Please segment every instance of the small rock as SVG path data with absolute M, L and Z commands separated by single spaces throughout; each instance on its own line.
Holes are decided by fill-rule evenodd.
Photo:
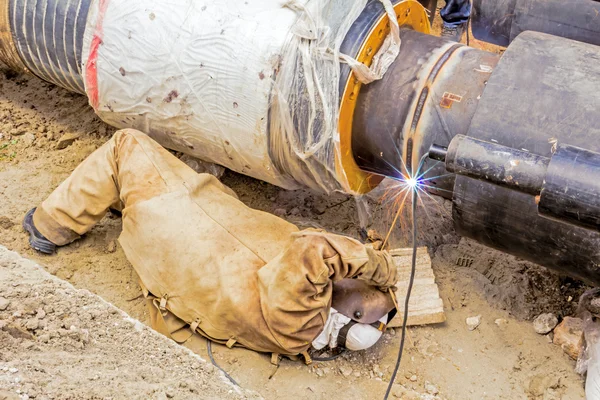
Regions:
M 13 325 L 7 325 L 3 330 L 7 332 L 12 336 L 17 339 L 21 339 L 34 340 L 33 335 L 32 335 L 28 332 L 20 327 L 21 326 Z
M 5 311 L 8 307 L 10 303 L 10 301 L 3 297 L 0 297 L 0 311 Z
M 418 378 L 417 377 L 416 375 L 412 375 L 410 378 L 411 383 L 412 382 L 416 382 Z
M 11 228 L 15 225 L 8 217 L 4 216 L 0 216 L 0 228 L 6 229 L 10 229 Z
M 56 149 L 59 150 L 64 149 L 72 144 L 76 140 L 81 137 L 81 133 L 65 133 L 58 141 L 56 145 Z
M 46 315 L 46 312 L 41 308 L 40 307 L 37 311 L 36 316 L 37 319 L 44 319 Z
M 535 331 L 539 334 L 543 335 L 547 334 L 553 330 L 557 326 L 558 322 L 557 318 L 554 314 L 550 313 L 544 313 L 535 318 L 533 322 L 533 326 Z
M 173 398 L 175 395 L 175 391 L 172 387 L 168 387 L 166 390 L 166 394 L 167 398 Z
M 18 369 L 13 367 L 12 367 L 7 370 L 11 373 L 13 373 L 13 374 L 18 372 Z
M 116 242 L 115 240 L 111 240 L 107 245 L 106 251 L 108 252 L 106 253 L 113 253 L 116 251 L 117 245 L 116 247 Z
M 317 368 L 315 371 L 316 375 L 320 377 L 322 377 L 324 374 L 325 373 L 321 370 L 323 369 Z
M 39 338 L 37 339 L 43 343 L 48 343 L 50 339 L 50 335 L 48 334 L 44 334 L 37 337 Z
M 29 132 L 23 136 L 23 142 L 27 147 L 31 147 L 34 143 L 36 138 L 34 134 Z
M 39 323 L 38 319 L 34 318 L 29 320 L 28 320 L 25 326 L 26 328 L 27 329 L 32 331 L 38 329 L 39 325 Z
M 499 319 L 497 319 L 494 321 L 497 326 L 500 327 L 504 326 L 508 324 L 508 320 L 501 318 Z
M 318 204 L 314 204 L 312 210 L 315 214 L 319 215 L 323 215 L 327 210 L 327 207 L 325 203 L 316 203 Z
M 438 388 L 434 385 L 428 382 L 425 382 L 424 389 L 425 387 L 426 392 L 432 395 L 437 395 L 439 392 Z
M 343 376 L 347 377 L 351 375 L 353 372 L 352 368 L 351 367 L 341 366 L 339 369 Z
M 480 315 L 478 315 L 473 317 L 469 317 L 466 319 L 466 323 L 469 330 L 472 331 L 476 329 L 481 323 L 481 320 L 482 316 Z
M 558 388 L 560 385 L 560 380 L 558 377 L 551 374 L 539 374 L 534 376 L 530 379 L 529 384 L 526 390 L 532 398 L 542 398 L 546 399 L 546 392 L 550 389 Z
M 577 360 L 582 349 L 583 343 L 583 322 L 580 318 L 566 317 L 554 330 L 554 336 L 553 343 L 560 346 L 566 354 L 568 354 L 572 359 Z

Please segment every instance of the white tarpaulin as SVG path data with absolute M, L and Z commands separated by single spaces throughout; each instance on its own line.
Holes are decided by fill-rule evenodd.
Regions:
M 174 0 L 167 2 L 155 0 L 94 0 L 90 8 L 83 49 L 84 79 L 89 101 L 103 120 L 116 127 L 132 127 L 147 133 L 165 146 L 289 189 L 306 186 L 325 191 L 344 189 L 335 176 L 334 157 L 338 149 L 337 126 L 339 95 L 340 59 L 350 64 L 366 82 L 380 77 L 397 54 L 399 41 L 389 40 L 381 58 L 385 62 L 371 71 L 339 53 L 341 43 L 352 23 L 360 14 L 367 1 L 327 0 L 298 1 L 258 0 L 238 1 L 216 0 Z M 386 0 L 387 9 L 391 11 L 391 3 Z

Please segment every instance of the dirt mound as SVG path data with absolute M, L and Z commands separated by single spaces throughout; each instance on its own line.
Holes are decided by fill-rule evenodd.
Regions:
M 558 274 L 537 265 L 489 248 L 468 239 L 462 239 L 458 245 L 442 245 L 436 250 L 434 262 L 437 269 L 443 269 L 447 273 L 468 276 L 490 304 L 507 311 L 513 316 L 523 319 L 534 319 L 538 314 L 551 312 L 561 317 L 571 315 L 576 311 L 578 299 L 588 287 L 579 281 Z
M 158 334 L 125 313 L 85 290 L 77 290 L 70 285 L 51 276 L 33 263 L 0 246 L 0 341 L 2 348 L 0 355 L 0 398 L 19 399 L 35 398 L 39 399 L 146 398 L 210 398 L 227 399 L 259 398 L 249 392 L 241 391 L 228 383 L 220 372 L 193 353 Z

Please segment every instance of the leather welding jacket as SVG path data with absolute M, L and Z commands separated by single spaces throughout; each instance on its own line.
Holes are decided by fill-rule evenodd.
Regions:
M 299 231 L 297 227 L 271 214 L 251 209 L 238 200 L 234 193 L 211 175 L 196 173 L 147 136 L 135 130 L 122 130 L 81 164 L 38 208 L 34 216 L 34 223 L 45 236 L 57 244 L 66 244 L 88 231 L 104 214 L 109 207 L 119 205 L 123 208 L 123 230 L 119 240 L 126 254 L 139 276 L 145 294 L 150 300 L 152 325 L 181 343 L 195 332 L 218 342 L 240 345 L 257 351 L 292 355 L 304 352 L 323 329 L 331 305 L 332 282 L 346 278 L 358 278 L 376 286 L 389 287 L 396 283 L 396 269 L 388 253 L 373 250 L 348 237 L 313 230 Z

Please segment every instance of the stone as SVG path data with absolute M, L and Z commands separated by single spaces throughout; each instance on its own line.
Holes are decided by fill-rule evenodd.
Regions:
M 566 354 L 570 356 L 572 359 L 577 360 L 582 349 L 583 345 L 583 322 L 580 318 L 566 317 L 554 330 L 554 336 L 553 343 L 560 346 Z
M 380 366 L 378 364 L 374 364 L 373 367 L 373 371 L 374 373 L 379 375 L 380 374 L 381 374 Z
M 557 389 L 560 385 L 560 378 L 552 374 L 539 374 L 534 376 L 530 379 L 529 384 L 526 388 L 526 390 L 531 398 L 542 398 L 547 399 L 546 395 L 549 389 Z
M 0 228 L 5 229 L 9 229 L 13 227 L 15 225 L 8 217 L 4 216 L 0 216 Z
M 17 339 L 23 339 L 32 340 L 35 338 L 31 334 L 19 326 L 17 325 L 7 325 L 3 330 L 5 331 L 12 336 Z
M 11 369 L 10 367 L 8 371 L 13 374 L 18 372 L 18 369 L 13 367 Z
M 38 337 L 38 340 L 43 343 L 48 343 L 50 340 L 50 335 L 48 334 L 43 334 Z
M 74 143 L 74 141 L 81 137 L 81 133 L 69 133 L 70 132 L 63 134 L 63 135 L 58 141 L 56 145 L 56 149 L 61 150 L 66 148 L 72 144 Z
M 117 247 L 116 242 L 115 240 L 111 240 L 107 245 L 106 251 L 109 253 L 113 253 L 115 252 Z
M 46 312 L 41 308 L 40 307 L 37 311 L 36 316 L 37 319 L 44 319 L 46 315 Z
M 468 317 L 466 320 L 466 324 L 469 330 L 472 331 L 476 329 L 481 323 L 482 316 L 480 315 L 479 315 L 472 317 Z
M 32 331 L 38 329 L 39 325 L 39 320 L 35 318 L 34 318 L 27 321 L 25 326 L 26 328 L 27 329 Z
M 353 371 L 351 367 L 346 366 L 342 366 L 338 368 L 344 377 L 349 377 L 352 373 Z
M 408 379 L 412 382 L 416 382 L 418 378 L 417 377 L 416 375 L 413 375 Z
M 506 326 L 508 324 L 508 320 L 501 318 L 497 319 L 493 322 L 499 327 Z
M 545 313 L 540 315 L 534 319 L 533 324 L 534 329 L 538 334 L 545 335 L 549 333 L 557 326 L 558 322 L 558 318 L 554 314 L 550 313 Z
M 426 381 L 424 387 L 427 393 L 431 394 L 432 395 L 437 395 L 439 392 L 438 388 L 434 385 L 429 382 Z
M 0 297 L 0 311 L 5 311 L 8 307 L 10 305 L 10 301 L 3 297 Z
M 33 133 L 27 132 L 29 133 L 25 133 L 23 137 L 23 142 L 27 147 L 31 147 L 34 143 L 36 139 L 35 135 Z

